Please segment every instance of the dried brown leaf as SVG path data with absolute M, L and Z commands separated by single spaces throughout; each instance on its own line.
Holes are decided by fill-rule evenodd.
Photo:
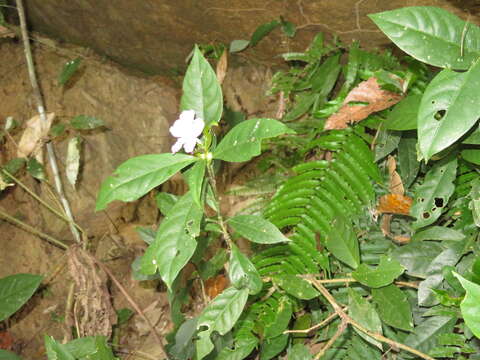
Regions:
M 224 50 L 217 64 L 216 69 L 216 73 L 217 79 L 220 85 L 222 84 L 226 75 L 227 70 L 228 66 L 228 51 Z
M 402 180 L 400 176 L 396 170 L 396 161 L 394 157 L 392 156 L 388 156 L 387 163 L 389 174 L 390 179 L 389 183 L 389 187 L 390 193 L 400 195 L 404 195 L 405 192 L 404 187 Z
M 15 32 L 11 30 L 6 27 L 0 25 L 0 38 L 14 38 L 15 36 Z
M 208 279 L 205 283 L 206 292 L 210 299 L 214 298 L 224 290 L 228 285 L 228 281 L 225 275 L 220 274 L 215 277 L 211 278 Z
M 26 127 L 18 144 L 17 157 L 27 157 L 31 155 L 35 155 L 41 148 L 43 144 L 46 140 L 52 123 L 55 117 L 55 113 L 47 113 L 47 121 L 41 121 L 40 116 L 38 115 L 33 117 L 26 122 Z
M 401 100 L 403 96 L 400 94 L 381 89 L 375 77 L 371 77 L 366 81 L 361 82 L 359 85 L 352 89 L 345 99 L 342 106 L 339 111 L 329 117 L 326 122 L 325 126 L 325 130 L 338 129 L 345 129 L 351 123 L 355 123 L 367 118 L 370 114 L 389 108 Z M 353 102 L 357 102 L 368 103 L 364 105 L 349 105 Z
M 379 204 L 377 208 L 378 212 L 383 214 L 385 213 L 392 214 L 409 215 L 410 209 L 413 202 L 413 199 L 407 196 L 398 194 L 387 194 L 380 197 Z

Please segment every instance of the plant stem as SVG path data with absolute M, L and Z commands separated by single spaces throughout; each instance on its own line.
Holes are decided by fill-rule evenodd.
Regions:
M 329 340 L 325 345 L 315 357 L 314 360 L 319 360 L 325 353 L 335 342 L 341 335 L 345 330 L 347 328 L 348 324 L 346 321 L 342 321 L 338 327 L 336 332 Z
M 207 171 L 208 177 L 212 190 L 216 207 L 217 218 L 218 224 L 220 227 L 225 241 L 229 249 L 231 249 L 233 243 L 221 213 L 220 204 L 218 200 L 217 191 L 216 180 L 211 161 L 207 161 Z
M 308 280 L 314 285 L 327 300 L 341 319 L 343 323 L 344 322 L 353 326 L 358 330 L 375 339 L 381 342 L 386 343 L 395 348 L 401 349 L 411 353 L 423 359 L 430 360 L 435 360 L 435 359 L 419 351 L 408 346 L 385 337 L 378 333 L 373 332 L 365 328 L 361 325 L 348 316 L 336 301 L 327 289 L 323 286 L 321 282 L 313 277 L 310 277 Z
M 0 208 L 0 216 L 4 218 L 8 221 L 20 227 L 21 227 L 35 235 L 39 236 L 39 237 L 48 241 L 65 250 L 69 247 L 66 244 L 59 240 L 36 229 L 35 228 L 12 216 L 11 216 L 2 210 Z
M 38 83 L 35 71 L 32 55 L 27 28 L 25 12 L 23 0 L 18 0 L 16 1 L 20 24 L 29 77 L 34 95 L 37 103 L 37 108 L 40 118 L 43 123 L 47 123 L 47 118 L 43 98 Z M 77 243 L 81 243 L 81 237 L 79 232 L 74 225 L 74 221 L 69 202 L 65 196 L 53 146 L 51 142 L 47 142 L 46 147 L 49 161 L 54 177 L 57 192 L 63 205 L 66 216 L 69 220 L 69 226 L 74 239 Z
M 347 283 L 351 283 L 358 282 L 356 279 L 352 278 L 335 278 L 333 279 L 316 279 L 317 282 L 323 284 Z M 419 283 L 415 282 L 395 281 L 394 284 L 400 287 L 409 287 L 418 289 L 418 284 Z M 318 276 L 316 275 L 310 274 L 306 274 L 304 275 L 297 275 L 300 277 L 305 279 L 309 279 L 313 276 Z M 317 275 L 320 276 L 322 275 Z
M 335 312 L 329 315 L 329 316 L 319 323 L 307 329 L 289 330 L 284 331 L 283 333 L 286 334 L 293 333 L 302 334 L 306 334 L 312 331 L 322 327 L 329 323 L 332 320 L 338 316 L 339 315 Z M 343 309 L 346 310 L 346 308 Z

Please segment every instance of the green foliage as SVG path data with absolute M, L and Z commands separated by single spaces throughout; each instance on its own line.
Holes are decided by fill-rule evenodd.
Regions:
M 45 346 L 47 354 L 49 360 L 119 360 L 114 355 L 111 349 L 107 344 L 107 339 L 103 336 L 96 336 L 80 338 L 71 341 L 65 344 L 59 343 L 52 337 L 45 335 Z
M 4 320 L 21 308 L 34 293 L 42 281 L 43 277 L 41 276 L 29 274 L 15 274 L 0 279 L 0 321 Z
M 67 62 L 64 66 L 59 76 L 58 80 L 58 84 L 63 86 L 67 84 L 67 83 L 71 78 L 77 71 L 81 63 L 82 59 L 81 58 L 77 58 Z
M 238 215 L 230 218 L 227 222 L 232 228 L 242 236 L 253 242 L 263 244 L 271 244 L 291 241 L 286 237 L 270 222 L 258 216 L 252 215 Z
M 102 120 L 92 116 L 83 115 L 79 115 L 71 119 L 70 124 L 74 129 L 81 130 L 90 130 L 105 126 L 104 122 Z

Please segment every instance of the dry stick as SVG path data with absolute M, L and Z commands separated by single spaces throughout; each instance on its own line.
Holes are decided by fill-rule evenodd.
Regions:
M 361 325 L 348 316 L 338 304 L 330 293 L 319 281 L 312 277 L 308 280 L 320 291 L 320 293 L 324 296 L 334 309 L 337 314 L 342 318 L 342 321 L 344 321 L 351 325 L 360 331 L 377 340 L 386 343 L 395 348 L 401 349 L 411 353 L 423 359 L 430 360 L 435 360 L 434 358 L 427 355 L 419 351 L 401 343 L 399 343 L 383 336 L 383 335 L 371 331 L 365 328 Z
M 101 262 L 89 253 L 85 252 L 111 279 L 125 297 L 130 304 L 141 317 L 145 321 L 152 331 L 157 342 L 160 346 L 162 350 L 167 357 L 167 352 L 160 336 L 151 322 L 145 315 L 138 305 L 128 293 L 126 290 L 117 279 L 109 269 Z
M 341 335 L 347 327 L 348 326 L 348 322 L 344 320 L 342 320 L 342 321 L 338 327 L 336 332 L 319 352 L 315 357 L 314 360 L 319 360 L 325 353 L 335 342 Z
M 284 331 L 283 333 L 286 334 L 293 333 L 302 334 L 306 334 L 312 331 L 322 327 L 329 323 L 332 320 L 338 316 L 339 315 L 335 312 L 331 314 L 321 322 L 307 329 L 289 330 Z M 342 309 L 346 311 L 346 307 Z
M 0 216 L 6 219 L 7 221 L 12 223 L 18 226 L 23 228 L 27 231 L 31 232 L 31 233 L 36 235 L 41 238 L 50 242 L 65 250 L 69 247 L 66 244 L 59 240 L 38 230 L 33 227 L 14 217 L 1 210 L 1 207 L 0 209 Z
M 35 96 L 37 104 L 37 108 L 41 121 L 46 124 L 47 120 L 43 98 L 40 90 L 35 72 L 26 22 L 25 11 L 23 3 L 23 0 L 17 0 L 17 5 L 24 48 L 29 76 L 34 96 Z M 81 236 L 74 224 L 74 220 L 69 203 L 66 197 L 65 197 L 53 146 L 51 142 L 47 142 L 46 147 L 49 161 L 54 177 L 57 192 L 64 208 L 65 213 L 69 221 L 69 225 L 72 235 L 77 243 L 81 243 Z
M 336 278 L 332 279 L 325 279 L 315 280 L 322 284 L 348 283 L 350 283 L 359 282 L 359 281 L 353 278 Z M 419 285 L 418 282 L 395 281 L 394 284 L 399 286 L 402 287 L 409 287 L 413 288 L 418 289 Z M 313 276 L 317 276 L 312 274 L 307 274 L 305 275 L 297 275 L 300 277 L 305 279 L 309 279 Z

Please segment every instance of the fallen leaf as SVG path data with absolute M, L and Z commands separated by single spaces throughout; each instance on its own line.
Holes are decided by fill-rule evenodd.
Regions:
M 400 176 L 396 170 L 396 162 L 394 157 L 392 156 L 388 156 L 387 163 L 387 165 L 390 177 L 389 185 L 389 189 L 392 194 L 404 195 L 405 189 L 404 191 L 404 186 L 402 180 Z
M 381 89 L 380 85 L 375 77 L 371 77 L 366 81 L 364 81 L 351 90 L 345 99 L 341 108 L 334 114 L 329 117 L 325 124 L 325 130 L 338 129 L 343 129 L 347 128 L 348 124 L 358 122 L 366 118 L 372 113 L 386 109 L 394 105 L 402 99 L 403 95 L 385 90 Z M 356 102 L 361 102 L 367 104 L 355 105 L 349 105 Z
M 76 183 L 79 171 L 80 165 L 80 150 L 81 146 L 82 138 L 77 136 L 70 139 L 68 145 L 67 150 L 67 154 L 66 165 L 65 170 L 67 178 L 70 184 L 74 187 Z
M 0 332 L 0 349 L 5 350 L 11 350 L 14 342 L 14 340 L 12 336 L 9 332 L 5 331 L 1 331 L 3 332 Z
M 224 50 L 217 64 L 216 69 L 216 73 L 217 79 L 220 85 L 222 84 L 226 75 L 227 70 L 228 66 L 228 51 Z
M 407 196 L 398 194 L 387 194 L 380 197 L 379 204 L 377 207 L 377 212 L 384 214 L 384 213 L 405 215 L 409 215 L 410 209 L 413 202 L 413 199 Z
M 227 287 L 228 283 L 226 278 L 225 275 L 220 274 L 215 277 L 209 278 L 205 283 L 206 292 L 209 298 L 212 299 L 216 297 L 219 294 Z
M 41 121 L 40 116 L 36 115 L 26 122 L 26 127 L 18 144 L 17 157 L 23 158 L 31 155 L 35 155 L 41 148 L 44 142 L 47 138 L 49 130 L 53 121 L 55 117 L 55 113 L 47 113 L 47 121 Z
M 15 36 L 15 32 L 5 27 L 0 25 L 0 38 L 14 38 Z

